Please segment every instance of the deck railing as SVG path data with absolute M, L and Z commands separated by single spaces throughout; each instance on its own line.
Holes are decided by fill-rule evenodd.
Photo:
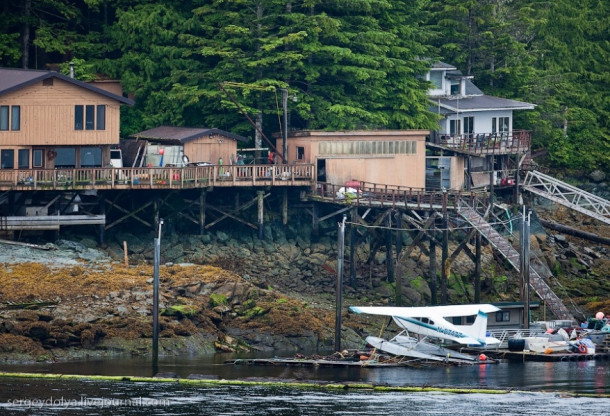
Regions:
M 326 201 L 342 204 L 346 204 L 359 206 L 412 207 L 423 209 L 438 209 L 445 206 L 449 209 L 453 209 L 458 206 L 458 201 L 465 200 L 474 204 L 479 203 L 486 204 L 489 197 L 486 192 L 478 192 L 451 190 L 445 192 L 441 191 L 431 191 L 421 188 L 417 188 L 353 181 L 343 185 L 339 185 L 327 183 L 317 183 L 314 192 L 315 196 Z
M 227 166 L 217 165 L 186 167 L 102 168 L 37 169 L 0 170 L 0 190 L 23 190 L 110 189 L 136 189 L 165 188 L 176 189 L 218 186 L 311 186 L 314 182 L 315 166 L 311 164 L 301 164 L 297 165 L 231 165 Z
M 521 130 L 514 130 L 509 132 L 497 133 L 457 134 L 452 135 L 450 134 L 436 133 L 430 138 L 430 143 L 453 149 L 476 154 L 496 154 L 519 153 L 525 152 L 530 148 L 531 142 L 531 131 Z

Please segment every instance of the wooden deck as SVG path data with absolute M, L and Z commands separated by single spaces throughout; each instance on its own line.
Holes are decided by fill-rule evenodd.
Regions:
M 358 182 L 356 186 L 350 190 L 343 185 L 339 185 L 327 183 L 317 183 L 310 199 L 342 205 L 359 206 L 375 208 L 406 208 L 420 210 L 435 210 L 440 211 L 446 208 L 452 210 L 457 209 L 459 202 L 463 200 L 475 205 L 480 202 L 485 203 L 489 198 L 489 194 L 485 192 L 457 191 L 426 191 L 425 189 L 386 185 L 363 182 Z
M 513 130 L 512 132 L 500 133 L 467 134 L 453 135 L 439 135 L 435 137 L 429 142 L 426 142 L 427 146 L 450 150 L 460 153 L 478 156 L 495 155 L 520 154 L 526 153 L 530 150 L 531 142 L 531 131 L 519 130 Z
M 60 190 L 62 191 L 96 189 L 100 190 L 119 189 L 183 189 L 219 187 L 313 186 L 315 179 L 315 166 L 311 164 L 300 164 L 298 165 L 243 165 L 221 166 L 217 165 L 179 168 L 172 167 L 120 168 L 91 168 L 57 169 L 48 170 L 42 169 L 0 170 L 0 191 L 10 191 Z

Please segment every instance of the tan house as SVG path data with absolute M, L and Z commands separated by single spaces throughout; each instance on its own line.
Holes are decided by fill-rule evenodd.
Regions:
M 335 184 L 344 184 L 349 181 L 359 181 L 424 189 L 425 185 L 426 155 L 426 136 L 430 134 L 428 130 L 373 130 L 369 131 L 342 131 L 338 132 L 320 131 L 304 131 L 292 132 L 287 138 L 287 162 L 292 164 L 307 163 L 315 164 L 317 168 L 317 181 Z M 276 144 L 276 149 L 282 149 L 283 141 L 278 137 Z
M 132 105 L 133 101 L 90 84 L 79 81 L 53 71 L 0 68 L 0 169 L 35 169 L 103 167 L 110 163 L 110 146 L 119 144 L 120 124 L 120 104 Z
M 125 151 L 124 158 L 128 164 L 136 166 L 175 166 L 179 167 L 191 164 L 212 164 L 216 165 L 229 164 L 237 158 L 237 142 L 247 142 L 247 138 L 214 128 L 199 128 L 164 126 L 154 128 L 131 135 L 134 140 L 124 140 L 121 146 Z

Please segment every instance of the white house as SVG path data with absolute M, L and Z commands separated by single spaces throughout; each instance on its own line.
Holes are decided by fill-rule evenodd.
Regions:
M 431 105 L 430 109 L 440 116 L 438 131 L 431 135 L 428 145 L 433 151 L 427 164 L 429 177 L 435 176 L 430 182 L 430 187 L 447 187 L 450 182 L 452 188 L 459 187 L 467 188 L 485 186 L 493 182 L 506 184 L 510 175 L 511 155 L 518 161 L 518 155 L 529 152 L 532 132 L 513 129 L 513 111 L 534 109 L 535 105 L 515 100 L 486 95 L 472 83 L 472 76 L 465 76 L 455 67 L 442 62 L 433 63 L 425 78 L 433 84 L 428 94 Z M 456 176 L 461 176 L 459 172 L 446 172 L 448 165 L 464 167 L 466 174 L 462 181 L 456 180 Z M 450 162 L 450 157 L 457 158 Z

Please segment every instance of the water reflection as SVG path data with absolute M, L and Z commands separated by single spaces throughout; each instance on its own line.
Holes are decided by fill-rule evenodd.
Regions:
M 272 378 L 309 381 L 314 380 L 344 382 L 362 382 L 380 385 L 407 386 L 455 386 L 468 388 L 483 387 L 506 389 L 547 390 L 610 394 L 610 370 L 607 361 L 547 362 L 504 363 L 456 367 L 419 367 L 374 368 L 346 367 L 342 368 L 227 365 L 223 364 L 225 360 L 235 356 L 216 354 L 203 357 L 167 357 L 159 359 L 159 371 L 173 373 L 183 378 L 193 374 L 204 375 L 211 378 L 234 379 Z M 0 365 L 0 371 L 16 371 L 73 374 L 151 376 L 152 362 L 149 358 L 137 358 L 58 363 L 43 363 L 24 365 Z

